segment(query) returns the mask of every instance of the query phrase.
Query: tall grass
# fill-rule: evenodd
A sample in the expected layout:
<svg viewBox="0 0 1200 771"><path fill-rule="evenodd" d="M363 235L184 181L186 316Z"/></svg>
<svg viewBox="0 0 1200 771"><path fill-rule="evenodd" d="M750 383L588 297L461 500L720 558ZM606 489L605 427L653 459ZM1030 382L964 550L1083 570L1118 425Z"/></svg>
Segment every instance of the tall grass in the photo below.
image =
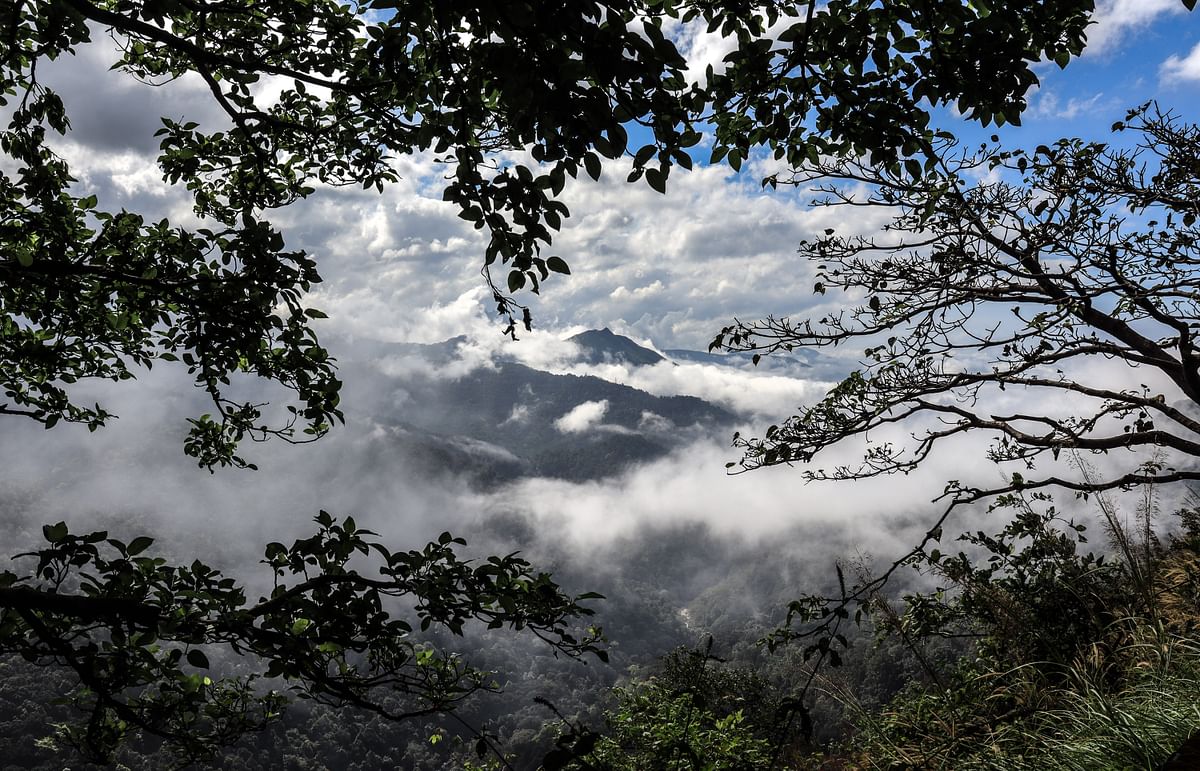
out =
<svg viewBox="0 0 1200 771"><path fill-rule="evenodd" d="M1133 643L1116 652L1126 661L1119 688L1109 685L1112 676L1084 660L1069 670L1068 686L1059 688L1053 699L1059 705L1032 721L1015 746L1029 759L1010 768L1092 771L1099 769L1153 769L1164 763L1200 726L1200 650L1194 640L1163 638L1159 630L1152 630L1151 639Z"/></svg>
<svg viewBox="0 0 1200 771"><path fill-rule="evenodd" d="M1019 655L1022 631L993 623L980 657L962 661L946 684L910 688L881 710L865 710L850 694L831 688L830 695L845 702L857 732L845 750L853 769L949 769L975 771L1121 771L1160 768L1200 727L1200 506L1181 511L1183 530L1164 546L1151 525L1158 512L1153 490L1146 491L1132 524L1102 495L1098 501L1103 525L1122 577L1118 593L1107 596L1109 619L1117 618L1096 631L1096 636L1053 662L1023 660ZM1052 583L1032 590L1069 593L1071 588ZM1018 604L1034 600L1019 594L1007 597Z"/></svg>
<svg viewBox="0 0 1200 771"><path fill-rule="evenodd" d="M1194 641L1162 637L1159 630L1142 630L1147 638L1103 656L1109 663L1085 659L1062 669L1052 686L1044 672L1033 665L1005 672L968 672L947 690L906 693L881 712L851 709L858 731L849 748L858 767L877 769L960 769L976 771L1093 771L1158 768L1200 727L1200 649ZM1120 683L1114 685L1113 659L1123 661Z"/></svg>

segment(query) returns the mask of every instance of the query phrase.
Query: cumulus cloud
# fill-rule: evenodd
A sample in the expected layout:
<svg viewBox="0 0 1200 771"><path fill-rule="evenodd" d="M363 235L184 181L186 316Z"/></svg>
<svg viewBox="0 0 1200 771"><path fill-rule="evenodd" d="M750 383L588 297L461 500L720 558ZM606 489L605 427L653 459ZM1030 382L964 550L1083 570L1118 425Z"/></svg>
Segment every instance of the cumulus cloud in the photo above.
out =
<svg viewBox="0 0 1200 771"><path fill-rule="evenodd" d="M1092 24L1088 29L1085 56L1108 54L1120 48L1131 35L1145 29L1165 14L1182 12L1185 8L1176 0L1101 0L1097 5Z"/></svg>
<svg viewBox="0 0 1200 771"><path fill-rule="evenodd" d="M1160 68L1160 76L1165 82L1175 83L1200 81L1200 44L1196 44L1186 56L1171 55L1163 62Z"/></svg>
<svg viewBox="0 0 1200 771"><path fill-rule="evenodd" d="M76 54L39 64L38 74L41 81L59 93L71 118L73 135L85 137L88 145L99 153L134 152L151 159L158 149L158 140L153 133L162 126L160 116L197 122L206 129L215 130L231 126L229 119L213 98L207 86L199 75L192 73L161 83L139 81L124 72L110 70L121 53L111 38L93 26L91 33L92 43L76 47Z"/></svg>
<svg viewBox="0 0 1200 771"><path fill-rule="evenodd" d="M644 298L661 293L664 289L664 283L660 280L656 279L647 286L637 287L631 290L623 285L618 287L609 294L610 298L614 300L619 301L631 298Z"/></svg>
<svg viewBox="0 0 1200 771"><path fill-rule="evenodd" d="M732 318L817 313L826 301L811 294L811 266L795 257L797 243L828 227L846 227L843 212L806 209L802 197L787 192L775 194L730 178L725 169L709 168L673 173L668 196L624 181L626 162L617 162L599 183L581 179L569 184L563 199L572 212L548 253L563 255L572 265L572 276L551 276L539 297L528 296L537 329L621 327L670 347L702 348ZM483 321L497 328L482 305L489 300L478 273L484 242L424 180L437 174L432 160L381 197L353 191L323 192L275 218L291 242L303 247L318 259L325 281L312 296L312 303L331 314L330 327L356 337L429 342L450 337Z"/></svg>
<svg viewBox="0 0 1200 771"><path fill-rule="evenodd" d="M837 210L807 208L802 193L763 191L756 183L760 168L739 177L720 167L673 171L667 196L658 194L643 183L627 184L628 159L610 164L600 181L571 180L562 197L572 212L548 253L561 255L572 264L572 276L552 276L538 298L528 294L536 329L623 327L668 347L702 348L732 318L819 312L823 301L810 293L812 268L794 256L799 241L829 227L846 228L851 218ZM308 300L332 316L323 328L355 339L436 342L480 326L497 327L484 308L489 299L478 272L486 241L441 198L447 168L430 153L413 153L393 161L401 180L383 192L320 188L307 200L269 215L291 248L303 249L316 259L324 280ZM59 148L71 162L83 189L99 194L102 208L123 207L194 226L187 191L166 187L154 162L158 115L197 121L204 127L224 125L226 119L203 86L186 78L155 88L108 69L117 52L109 39L97 34L97 42L54 64L46 78L61 90L76 127ZM530 162L520 151L505 157ZM868 229L883 222L856 222Z"/></svg>
<svg viewBox="0 0 1200 771"><path fill-rule="evenodd" d="M588 401L581 403L558 419L554 423L556 429L563 433L583 433L597 427L603 419L608 410L609 404L608 400L600 400L598 401Z"/></svg>

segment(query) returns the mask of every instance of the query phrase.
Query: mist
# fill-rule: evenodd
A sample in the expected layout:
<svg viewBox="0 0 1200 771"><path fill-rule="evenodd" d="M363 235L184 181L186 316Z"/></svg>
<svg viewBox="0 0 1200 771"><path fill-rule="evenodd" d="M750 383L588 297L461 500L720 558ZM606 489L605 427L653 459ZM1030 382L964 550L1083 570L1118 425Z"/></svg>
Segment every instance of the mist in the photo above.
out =
<svg viewBox="0 0 1200 771"><path fill-rule="evenodd" d="M377 351L367 341L338 338L325 341L337 357L346 388L346 423L315 443L292 445L278 440L245 446L243 453L259 470L201 469L181 451L187 418L210 409L182 371L162 366L130 383L87 386L78 396L100 402L120 417L92 435L80 426L62 425L51 430L10 418L0 439L0 452L6 459L6 495L25 497L27 526L64 519L77 532L118 518L142 528L166 545L238 568L256 562L266 541L284 541L307 534L319 509L353 517L397 548L417 546L446 529L467 536L473 550L483 545L471 536L496 515L524 520L526 542L489 545L589 563L620 564L620 545L664 529L702 526L737 550L770 540L781 552L828 566L834 556L862 551L884 556L900 553L923 531L922 518L948 478L962 478L964 454L982 458L982 446L936 456L917 473L853 483L805 483L796 469L776 468L729 476L724 465L740 457L730 445L732 430L755 431L823 392L827 384L716 366L665 363L649 367L570 365L566 331L505 344L493 328L463 342L450 364L433 365L417 356L370 358ZM442 467L412 451L412 429L404 422L409 410L421 410L425 423L439 423L426 404L413 404L409 392L418 382L458 379L479 368L495 367L500 354L562 372L597 375L663 396L685 393L718 402L736 412L737 425L708 428L666 426L660 416L644 415L637 430L649 435L670 430L685 439L665 455L602 478L579 481L516 474L513 478L485 480ZM581 442L615 428L605 423L606 403L581 401L575 409L555 416L555 430ZM503 463L516 458L504 446L460 436L450 438L463 456ZM847 463L860 448L846 446L827 460ZM279 399L284 395L252 384L254 399ZM998 472L982 461L977 476L990 483Z"/></svg>

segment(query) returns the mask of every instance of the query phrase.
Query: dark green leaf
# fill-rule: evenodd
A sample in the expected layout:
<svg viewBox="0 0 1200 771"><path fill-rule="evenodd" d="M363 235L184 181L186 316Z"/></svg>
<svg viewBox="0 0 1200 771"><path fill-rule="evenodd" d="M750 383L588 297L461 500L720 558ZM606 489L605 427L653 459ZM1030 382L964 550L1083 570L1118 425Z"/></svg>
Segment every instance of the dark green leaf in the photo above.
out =
<svg viewBox="0 0 1200 771"><path fill-rule="evenodd" d="M44 525L42 529L43 534L46 540L51 543L57 543L63 540L68 535L68 529L66 523L61 521L53 525Z"/></svg>
<svg viewBox="0 0 1200 771"><path fill-rule="evenodd" d="M127 545L127 553L132 556L139 554L147 549L154 541L154 539L146 536L140 536L135 538Z"/></svg>
<svg viewBox="0 0 1200 771"><path fill-rule="evenodd" d="M645 176L650 187L660 193L666 194L666 175L662 170L654 168L647 168L645 171Z"/></svg>
<svg viewBox="0 0 1200 771"><path fill-rule="evenodd" d="M583 157L583 162L588 175L594 180L599 180L601 173L601 164L599 159L594 153L586 153Z"/></svg>

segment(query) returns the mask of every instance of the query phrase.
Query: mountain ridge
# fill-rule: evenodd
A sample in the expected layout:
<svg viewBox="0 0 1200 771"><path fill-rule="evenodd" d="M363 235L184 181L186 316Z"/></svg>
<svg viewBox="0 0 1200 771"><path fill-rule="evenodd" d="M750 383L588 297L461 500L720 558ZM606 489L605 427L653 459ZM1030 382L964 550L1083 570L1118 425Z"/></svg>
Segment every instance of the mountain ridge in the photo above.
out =
<svg viewBox="0 0 1200 771"><path fill-rule="evenodd" d="M588 374L551 373L511 360L501 360L447 377L440 374L453 360L453 344L418 345L390 344L386 348L423 363L425 368L409 366L400 374L377 373L384 383L375 382L395 395L387 409L379 409L367 417L406 442L383 440L399 454L417 456L430 468L445 465L472 478L489 481L541 476L577 481L596 480L619 474L634 465L658 459L687 442L731 431L737 419L733 412L692 395L661 396ZM576 427L565 422L567 416L585 404L593 416Z"/></svg>

